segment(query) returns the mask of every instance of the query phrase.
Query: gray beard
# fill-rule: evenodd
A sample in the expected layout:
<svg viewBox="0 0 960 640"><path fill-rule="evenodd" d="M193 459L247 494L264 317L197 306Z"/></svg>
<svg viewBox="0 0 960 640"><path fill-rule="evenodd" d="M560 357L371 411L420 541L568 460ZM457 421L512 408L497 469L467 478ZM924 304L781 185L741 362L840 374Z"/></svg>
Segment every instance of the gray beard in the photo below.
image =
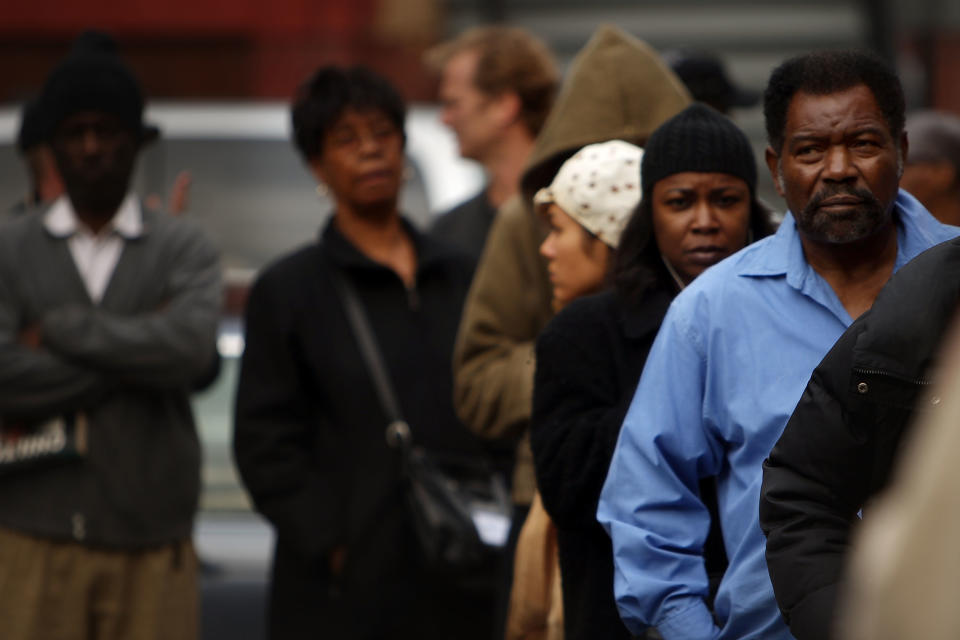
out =
<svg viewBox="0 0 960 640"><path fill-rule="evenodd" d="M885 224L889 216L889 212L879 200L870 191L861 188L839 187L831 189L823 189L812 197L801 211L792 212L798 229L808 236L830 244L842 244L854 242L870 236ZM843 220L818 210L823 200L838 194L852 195L863 201L854 210L855 214L844 216ZM786 193L785 183L781 166L778 162L778 182L781 192ZM898 154L897 174L902 176L903 166L902 155Z"/></svg>

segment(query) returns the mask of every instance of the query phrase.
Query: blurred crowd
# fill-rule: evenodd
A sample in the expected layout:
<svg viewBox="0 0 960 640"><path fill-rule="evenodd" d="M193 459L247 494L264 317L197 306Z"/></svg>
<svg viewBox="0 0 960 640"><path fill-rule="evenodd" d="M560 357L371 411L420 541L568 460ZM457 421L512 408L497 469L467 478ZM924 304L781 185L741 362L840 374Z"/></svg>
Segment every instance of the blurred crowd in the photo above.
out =
<svg viewBox="0 0 960 640"><path fill-rule="evenodd" d="M245 347L235 395L233 453L245 490L276 533L266 631L269 638L689 639L955 638L960 627L952 546L959 523L953 453L958 357L953 319L960 293L960 120L935 110L907 114L901 82L887 61L866 51L812 51L785 60L774 69L762 94L734 84L718 56L690 49L660 53L614 26L599 27L562 77L547 45L523 28L495 26L470 29L424 56L438 78L442 121L454 132L462 156L482 164L488 180L482 190L420 230L400 211L407 107L397 87L365 66L321 66L291 93L292 144L334 209L318 235L261 270L250 288L244 317ZM188 398L217 378L222 279L217 245L191 220L185 171L167 195L132 192L137 156L162 133L144 120L145 95L108 34L87 31L49 74L39 95L23 108L18 146L32 182L0 222L0 636L16 640L196 639L199 619L198 564L191 539L200 486L200 447ZM761 102L768 141L761 164L731 113ZM767 170L785 207L758 198L758 177Z"/></svg>

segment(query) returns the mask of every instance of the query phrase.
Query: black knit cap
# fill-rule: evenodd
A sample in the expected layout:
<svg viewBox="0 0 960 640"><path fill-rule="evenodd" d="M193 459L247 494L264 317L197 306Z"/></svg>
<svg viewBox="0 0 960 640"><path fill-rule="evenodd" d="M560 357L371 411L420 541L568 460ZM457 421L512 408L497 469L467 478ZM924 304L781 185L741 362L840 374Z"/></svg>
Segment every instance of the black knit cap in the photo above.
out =
<svg viewBox="0 0 960 640"><path fill-rule="evenodd" d="M757 177L756 165L752 149L746 136L730 119L704 104L694 103L663 124L652 133L645 147L641 167L641 181L644 199L650 196L654 183L673 174L685 172L724 173L743 179L749 187L751 194L755 194Z"/></svg>
<svg viewBox="0 0 960 640"><path fill-rule="evenodd" d="M44 139L49 140L57 126L67 117L82 111L100 111L115 115L138 136L143 135L143 119L144 99L138 82L132 73L115 53L96 50L79 50L69 55L57 65L47 78L40 97L44 114Z"/></svg>

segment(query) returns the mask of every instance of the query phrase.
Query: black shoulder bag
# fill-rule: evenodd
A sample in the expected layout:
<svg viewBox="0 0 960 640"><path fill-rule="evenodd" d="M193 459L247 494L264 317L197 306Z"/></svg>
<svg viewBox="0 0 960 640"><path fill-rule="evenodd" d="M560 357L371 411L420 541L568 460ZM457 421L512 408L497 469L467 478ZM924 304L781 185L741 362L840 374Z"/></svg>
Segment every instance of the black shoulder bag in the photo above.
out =
<svg viewBox="0 0 960 640"><path fill-rule="evenodd" d="M404 502L425 562L429 570L446 573L457 573L480 566L505 547L511 509L505 480L501 474L494 472L486 460L428 452L414 442L410 428L402 416L395 392L366 314L353 286L337 268L331 265L331 273L366 367L372 378L379 401L390 422L386 429L387 444L397 449L401 455Z"/></svg>

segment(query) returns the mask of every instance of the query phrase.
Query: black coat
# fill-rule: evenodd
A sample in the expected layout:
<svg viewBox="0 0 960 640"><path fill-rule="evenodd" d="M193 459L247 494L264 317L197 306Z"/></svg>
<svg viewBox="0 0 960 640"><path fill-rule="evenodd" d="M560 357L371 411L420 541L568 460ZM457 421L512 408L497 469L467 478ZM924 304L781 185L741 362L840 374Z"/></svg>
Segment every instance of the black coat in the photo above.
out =
<svg viewBox="0 0 960 640"><path fill-rule="evenodd" d="M765 464L759 518L767 537L766 558L778 603L796 640L830 639L837 593L852 528L858 520L857 513L887 482L903 435L918 410L917 402L928 387L942 336L954 318L960 296L960 240L951 240L928 250L898 271L878 296L871 310L859 318L845 333L817 367L795 411Z"/></svg>
<svg viewBox="0 0 960 640"><path fill-rule="evenodd" d="M557 527L566 640L631 637L617 611L613 591L613 561L611 541L596 519L598 502L623 421L632 400L649 351L676 291L672 283L659 283L637 305L626 305L617 293L609 291L573 301L549 322L537 341L531 439L538 488L546 511ZM704 551L712 596L727 564L717 513L715 480L709 477L701 482L701 494L712 516L712 525Z"/></svg>
<svg viewBox="0 0 960 640"><path fill-rule="evenodd" d="M452 587L422 575L411 529L402 506L398 451L388 447L385 436L388 419L380 405L331 279L331 268L339 268L354 285L365 308L414 440L428 449L480 455L480 445L458 421L452 407L451 353L470 276L469 263L407 227L414 241L418 259L415 287L408 291L396 273L364 256L330 224L323 233L322 240L284 257L264 271L251 289L246 311L246 345L236 398L235 451L238 468L258 510L274 525L277 535L270 609L270 638L450 638L452 621L459 617L465 625L452 633L459 637L484 637L483 625L470 619L488 619L488 611ZM345 552L342 570L330 567L337 550Z"/></svg>
<svg viewBox="0 0 960 640"><path fill-rule="evenodd" d="M621 621L614 602L612 547L608 536L596 520L597 504L619 433L648 353L674 292L659 291L649 294L639 310L627 310L615 292L610 291L573 301L548 324L537 341L531 437L538 488L545 508L557 527L564 609L565 639L631 638Z"/></svg>
<svg viewBox="0 0 960 640"><path fill-rule="evenodd" d="M466 254L472 262L472 269L475 269L480 259L488 234L496 213L496 209L487 198L486 190L484 190L438 217L428 233L430 237L445 245Z"/></svg>

